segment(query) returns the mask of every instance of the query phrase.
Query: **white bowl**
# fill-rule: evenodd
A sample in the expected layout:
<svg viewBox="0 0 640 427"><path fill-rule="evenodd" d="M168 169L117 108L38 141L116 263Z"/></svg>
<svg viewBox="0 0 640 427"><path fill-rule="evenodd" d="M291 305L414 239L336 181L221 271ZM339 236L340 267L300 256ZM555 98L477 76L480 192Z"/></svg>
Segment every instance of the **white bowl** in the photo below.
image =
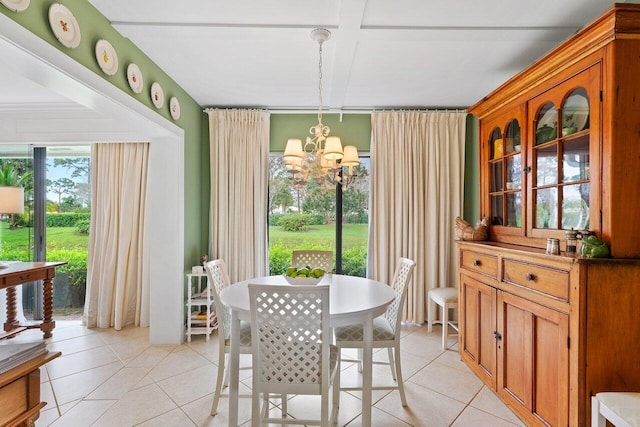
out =
<svg viewBox="0 0 640 427"><path fill-rule="evenodd" d="M284 275L283 276L287 282L291 285L315 285L319 283L322 279L324 276L317 278L302 277L298 278L298 277L294 278Z"/></svg>

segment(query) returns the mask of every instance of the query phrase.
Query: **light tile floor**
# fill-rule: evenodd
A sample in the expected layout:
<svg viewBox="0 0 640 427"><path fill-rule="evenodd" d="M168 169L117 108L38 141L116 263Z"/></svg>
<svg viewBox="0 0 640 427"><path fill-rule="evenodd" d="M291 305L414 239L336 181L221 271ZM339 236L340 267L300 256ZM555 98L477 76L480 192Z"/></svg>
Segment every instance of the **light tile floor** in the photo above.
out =
<svg viewBox="0 0 640 427"><path fill-rule="evenodd" d="M215 332L207 343L204 336L195 336L192 342L177 346L149 345L147 328L127 328L121 331L86 329L76 321L57 321L53 336L48 342L49 350L62 351L62 356L48 363L41 371L41 397L47 404L36 423L37 427L50 426L227 426L227 398L221 398L219 412L214 418L209 415L215 381L219 340ZM432 333L426 333L426 327L403 327L402 348L402 363L408 407L402 408L397 391L375 391L373 397L372 421L374 426L524 426L519 420L460 360L455 339L450 339L450 350L442 351L439 325ZM361 427L361 394L342 392L338 426ZM293 396L287 405L291 416L302 415L310 417L319 412L319 403L315 397ZM354 364L343 364L342 384L357 385L361 379ZM392 383L388 366L374 364L374 383ZM240 399L239 422L250 425L250 399ZM241 370L241 386L246 393L251 385L251 370ZM40 332L33 330L19 335L13 342L40 339ZM386 360L386 350L374 353L374 360ZM240 365L250 365L250 357L244 355Z"/></svg>

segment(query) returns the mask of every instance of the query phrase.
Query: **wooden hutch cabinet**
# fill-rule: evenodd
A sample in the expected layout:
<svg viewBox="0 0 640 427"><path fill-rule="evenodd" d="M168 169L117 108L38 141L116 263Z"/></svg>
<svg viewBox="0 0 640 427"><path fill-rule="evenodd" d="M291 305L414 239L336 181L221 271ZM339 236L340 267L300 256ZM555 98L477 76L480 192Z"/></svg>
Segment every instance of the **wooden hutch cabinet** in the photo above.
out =
<svg viewBox="0 0 640 427"><path fill-rule="evenodd" d="M473 371L501 397L528 425L585 426L590 423L590 396L600 391L640 391L640 310L640 191L640 26L640 4L616 4L613 8L468 110L479 118L481 215L490 218L490 242L458 242L460 321L460 354ZM565 232L570 229L588 231L608 243L612 258L592 259L565 253ZM560 238L561 254L553 255L545 253L546 239Z"/></svg>

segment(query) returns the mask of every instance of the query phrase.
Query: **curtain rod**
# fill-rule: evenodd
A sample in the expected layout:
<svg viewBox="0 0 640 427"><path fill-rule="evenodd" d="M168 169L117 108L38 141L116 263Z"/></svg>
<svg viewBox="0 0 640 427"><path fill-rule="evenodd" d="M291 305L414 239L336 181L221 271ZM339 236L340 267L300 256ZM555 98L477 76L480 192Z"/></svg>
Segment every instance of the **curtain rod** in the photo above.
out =
<svg viewBox="0 0 640 427"><path fill-rule="evenodd" d="M467 113L466 108L460 108L427 107L425 108L385 108L363 109L353 109L339 110L323 109L323 114L370 114L374 112L412 111L433 112L444 112ZM318 110L292 109L257 109L255 110L267 111L273 114L317 114ZM218 109L242 109L237 107L229 108L224 108L210 107L204 109L203 112L207 112Z"/></svg>

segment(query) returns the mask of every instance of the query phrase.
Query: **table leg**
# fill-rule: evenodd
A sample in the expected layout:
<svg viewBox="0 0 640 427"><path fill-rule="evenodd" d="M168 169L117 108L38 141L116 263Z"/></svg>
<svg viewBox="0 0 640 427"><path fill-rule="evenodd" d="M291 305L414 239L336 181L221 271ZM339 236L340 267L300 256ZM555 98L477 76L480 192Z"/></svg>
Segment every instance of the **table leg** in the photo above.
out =
<svg viewBox="0 0 640 427"><path fill-rule="evenodd" d="M239 376L240 324L240 320L236 311L232 310L232 316L230 340L229 369L229 403L228 426L238 426L238 411L239 389Z"/></svg>
<svg viewBox="0 0 640 427"><path fill-rule="evenodd" d="M17 319L16 294L16 290L14 286L6 288L6 314L7 318L4 324L4 331L9 332L19 326L19 323Z"/></svg>
<svg viewBox="0 0 640 427"><path fill-rule="evenodd" d="M40 327L41 330L44 334L44 339L50 338L52 335L52 331L55 327L55 321L53 321L53 288L52 279L48 278L43 280L43 321Z"/></svg>
<svg viewBox="0 0 640 427"><path fill-rule="evenodd" d="M369 315L363 326L364 343L363 354L363 379L362 402L362 426L371 426L371 421L372 385L372 353L373 331L373 318Z"/></svg>

